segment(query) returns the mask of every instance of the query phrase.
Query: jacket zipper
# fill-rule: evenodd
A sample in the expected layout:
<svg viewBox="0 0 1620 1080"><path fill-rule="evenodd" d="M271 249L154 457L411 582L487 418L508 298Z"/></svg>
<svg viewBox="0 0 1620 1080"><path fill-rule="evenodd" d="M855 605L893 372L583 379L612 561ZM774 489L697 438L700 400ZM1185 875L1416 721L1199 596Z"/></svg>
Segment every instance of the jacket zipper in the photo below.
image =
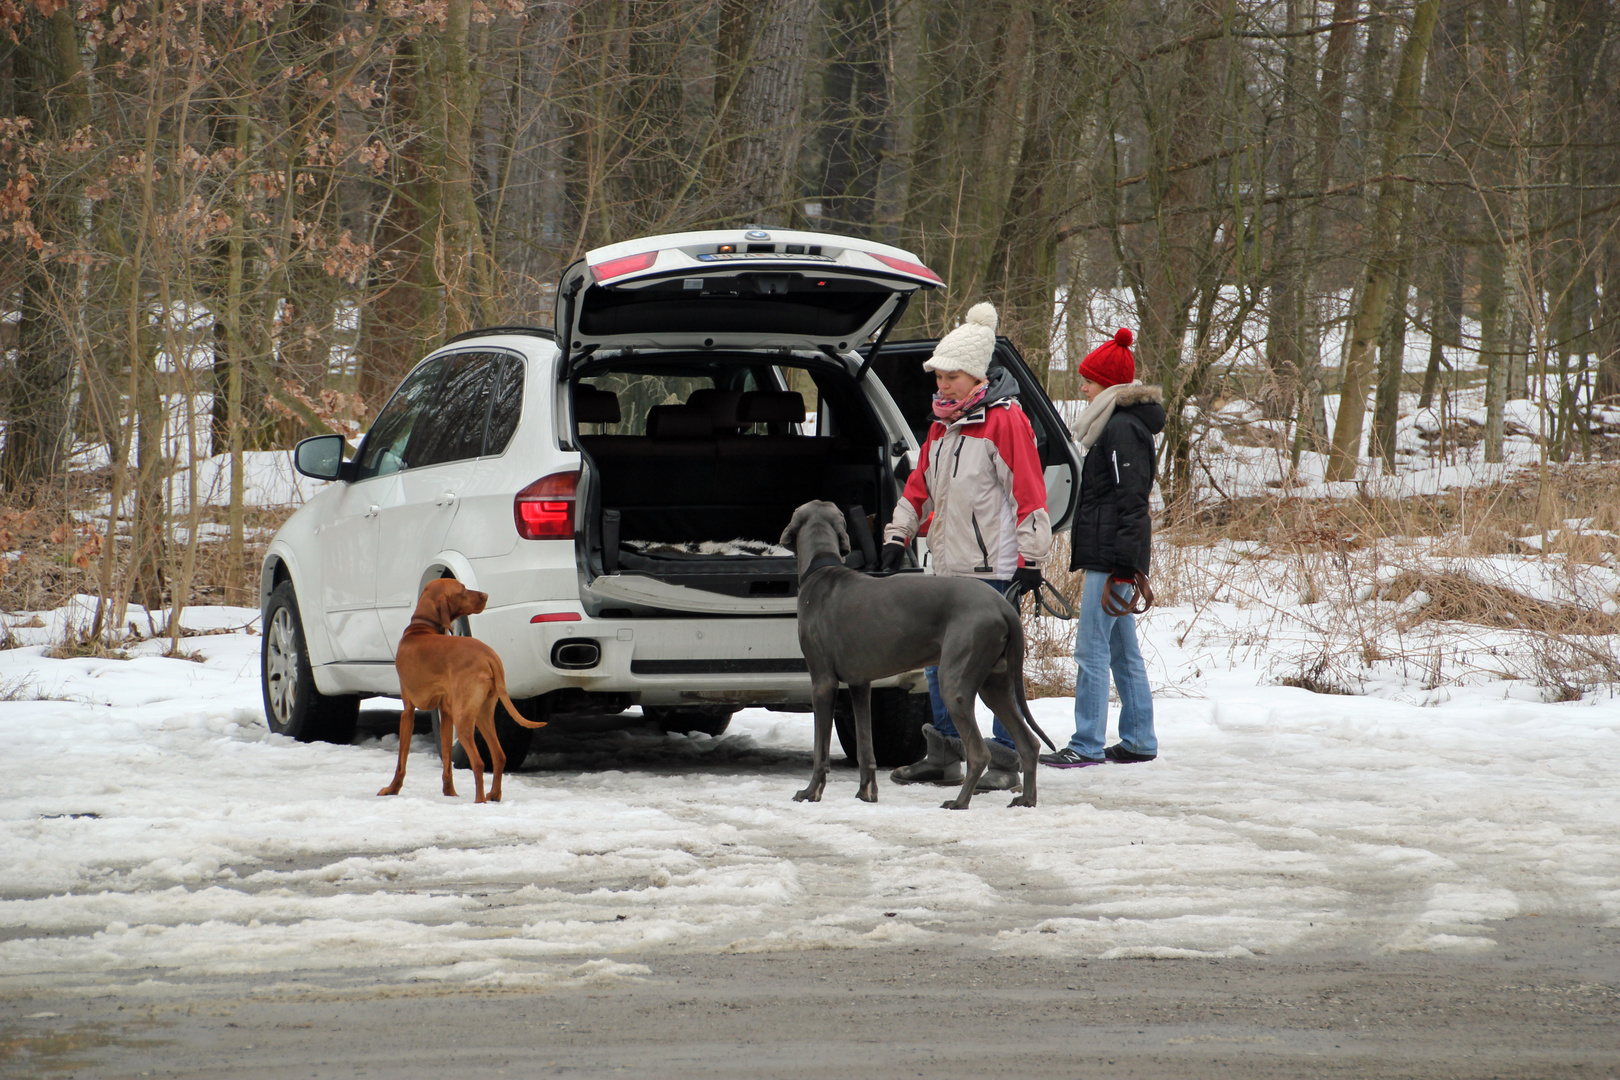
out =
<svg viewBox="0 0 1620 1080"><path fill-rule="evenodd" d="M975 568L975 573L993 573L994 569L989 563L989 557L986 545L976 518L976 513L972 513L970 518L977 543L981 552L981 565Z"/></svg>
<svg viewBox="0 0 1620 1080"><path fill-rule="evenodd" d="M957 475L960 462L960 455L965 444L965 438L958 434L957 443L953 455L953 466L951 474L953 480Z"/></svg>
<svg viewBox="0 0 1620 1080"><path fill-rule="evenodd" d="M1117 450L1112 452L1112 460L1114 472L1116 480L1116 486L1122 485L1119 469Z"/></svg>

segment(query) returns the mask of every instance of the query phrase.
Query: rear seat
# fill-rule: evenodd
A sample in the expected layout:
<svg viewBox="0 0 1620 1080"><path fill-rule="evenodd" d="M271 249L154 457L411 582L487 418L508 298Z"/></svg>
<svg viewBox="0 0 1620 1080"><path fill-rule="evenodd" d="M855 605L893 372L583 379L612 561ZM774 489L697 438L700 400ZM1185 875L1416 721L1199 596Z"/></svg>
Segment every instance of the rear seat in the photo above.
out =
<svg viewBox="0 0 1620 1080"><path fill-rule="evenodd" d="M741 427L759 424L774 426L803 421L805 412L802 396L792 391L712 392L699 391L684 405L658 405L649 410L646 436L580 436L580 442L598 464L602 477L601 507L620 511L622 539L677 541L724 540L743 537L775 542L798 505L828 494L833 470L839 465L873 463L873 448L854 445L842 439L775 434L735 434Z"/></svg>

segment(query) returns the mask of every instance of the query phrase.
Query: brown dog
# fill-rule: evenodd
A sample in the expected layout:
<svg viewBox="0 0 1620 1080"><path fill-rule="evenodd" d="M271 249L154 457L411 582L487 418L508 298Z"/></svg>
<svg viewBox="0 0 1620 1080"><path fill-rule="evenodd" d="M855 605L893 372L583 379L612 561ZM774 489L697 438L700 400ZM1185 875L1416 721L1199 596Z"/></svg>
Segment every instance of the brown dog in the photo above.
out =
<svg viewBox="0 0 1620 1080"><path fill-rule="evenodd" d="M392 783L377 793L382 797L399 793L404 780L416 709L439 709L444 796L456 796L452 780L451 743L453 734L467 753L476 784L476 803L485 802L483 765L473 735L481 732L492 757L493 777L487 801L500 801L505 758L494 728L494 710L498 700L517 724L534 729L546 725L523 718L508 696L502 662L493 649L476 639L449 634L455 619L484 612L489 594L471 590L451 578L432 580L423 590L413 617L401 639L395 661L403 698L398 765Z"/></svg>

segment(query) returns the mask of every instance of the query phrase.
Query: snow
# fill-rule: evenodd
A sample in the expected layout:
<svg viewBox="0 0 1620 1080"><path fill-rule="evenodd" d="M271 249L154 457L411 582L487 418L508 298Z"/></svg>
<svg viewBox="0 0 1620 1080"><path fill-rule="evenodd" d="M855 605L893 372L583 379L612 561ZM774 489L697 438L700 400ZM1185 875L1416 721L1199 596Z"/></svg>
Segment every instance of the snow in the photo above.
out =
<svg viewBox="0 0 1620 1080"><path fill-rule="evenodd" d="M1008 810L1005 795L979 795L965 814L939 809L947 790L882 783L878 805L855 800L853 771L836 770L821 804L791 801L808 776L811 717L747 709L723 737L665 736L634 724L550 745L507 781L502 804L473 805L470 774L457 773L458 800L440 795L436 750L418 735L401 796L375 796L392 774L398 741L373 729L354 745L300 744L266 731L260 702L256 611L191 607L187 627L229 631L181 640L201 661L163 658L164 640L130 645L127 659L47 659L43 648L87 607L5 616L17 646L0 655L0 729L9 773L0 801L0 986L162 987L204 979L381 979L479 986L604 985L648 973L632 958L665 953L981 945L1010 955L1228 958L1331 949L1467 952L1493 949L1492 920L1562 912L1614 922L1620 915L1620 813L1608 795L1620 757L1620 705L1601 692L1553 705L1521 679L1456 679L1437 691L1392 663L1369 671L1365 696L1320 695L1275 683L1291 652L1285 623L1332 605L1245 602L1237 586L1218 602L1158 608L1143 619L1162 753L1153 764L1041 771L1038 809ZM1069 698L1035 700L1036 719L1059 741L1073 729Z"/></svg>

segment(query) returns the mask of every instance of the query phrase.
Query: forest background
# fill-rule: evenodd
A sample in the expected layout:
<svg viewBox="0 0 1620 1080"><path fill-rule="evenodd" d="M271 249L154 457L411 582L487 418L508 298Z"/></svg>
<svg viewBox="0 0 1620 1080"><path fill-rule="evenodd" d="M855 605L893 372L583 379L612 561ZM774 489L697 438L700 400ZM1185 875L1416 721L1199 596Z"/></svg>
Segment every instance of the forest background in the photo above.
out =
<svg viewBox="0 0 1620 1080"><path fill-rule="evenodd" d="M898 337L943 333L974 301L989 299L1055 399L1078 396L1069 363L1113 331L1099 310L1138 330L1141 377L1164 386L1169 413L1160 483L1170 516L1201 506L1195 432L1224 400L1252 401L1266 423L1253 427L1291 465L1320 454L1328 481L1394 470L1401 393L1434 415L1437 441L1500 462L1516 398L1539 409L1535 448L1542 466L1612 457L1602 404L1620 393L1620 0L504 0L0 0L0 470L3 549L38 540L33 568L0 563L29 584L7 607L87 590L118 608L93 634L122 625L122 603L177 609L198 593L251 605L256 541L271 523L243 500L244 455L326 430L360 432L410 366L450 335L485 324L549 325L557 273L591 247L644 234L754 223L865 235L915 251L950 284L911 307ZM214 454L229 464L229 506L206 508L189 463ZM1404 355L1410 329L1432 343L1420 376ZM1484 394L1481 419L1446 403L1466 391ZM212 557L196 541L212 526L221 541Z"/></svg>

